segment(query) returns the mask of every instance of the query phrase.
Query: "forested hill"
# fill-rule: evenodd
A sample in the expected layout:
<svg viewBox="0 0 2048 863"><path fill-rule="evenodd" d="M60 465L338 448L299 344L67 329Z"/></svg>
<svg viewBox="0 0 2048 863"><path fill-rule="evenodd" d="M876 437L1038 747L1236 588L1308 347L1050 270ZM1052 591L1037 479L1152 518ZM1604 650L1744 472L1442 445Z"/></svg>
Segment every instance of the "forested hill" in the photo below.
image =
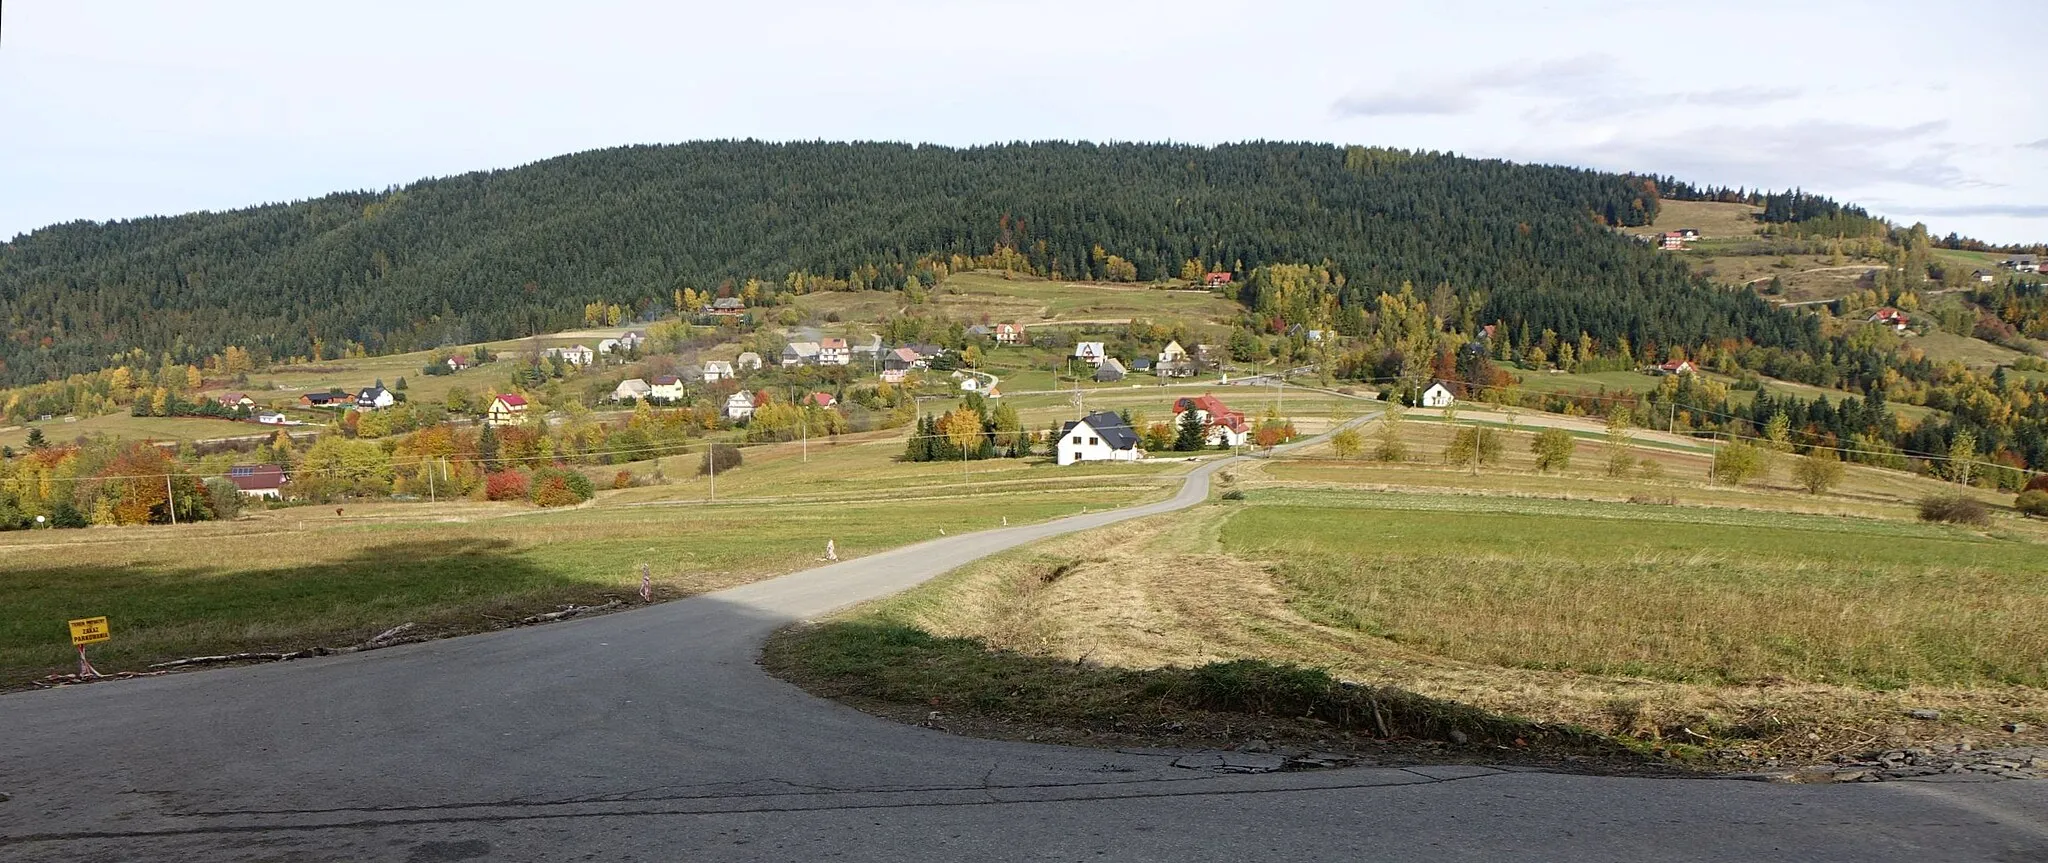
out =
<svg viewBox="0 0 2048 863"><path fill-rule="evenodd" d="M231 344L282 359L353 343L375 353L544 332L579 324L586 302L619 303L642 315L666 311L679 288L710 289L756 277L779 289L795 271L831 286L895 289L931 274L919 260L997 254L1039 272L1066 278L1172 278L1194 261L1244 271L1266 263L1330 261L1346 280L1345 303L1360 303L1407 280L1424 291L1442 283L1483 301L1487 319L1659 343L1729 337L1806 347L1816 338L1811 322L1774 311L1751 295L1715 289L1602 225L1646 224L1658 203L1644 180L1615 174L1401 151L1273 142L1222 146L1039 143L961 149L888 144L709 142L585 152L513 169L422 181L389 193L350 193L232 212L52 226L0 246L0 383L28 383L104 366L132 351L195 363Z"/></svg>

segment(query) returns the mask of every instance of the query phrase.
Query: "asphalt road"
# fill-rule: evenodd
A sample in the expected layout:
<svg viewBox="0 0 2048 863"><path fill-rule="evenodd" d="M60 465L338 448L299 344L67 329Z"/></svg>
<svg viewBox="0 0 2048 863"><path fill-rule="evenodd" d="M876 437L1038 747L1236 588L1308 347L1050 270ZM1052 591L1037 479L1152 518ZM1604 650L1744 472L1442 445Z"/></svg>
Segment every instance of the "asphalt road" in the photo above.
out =
<svg viewBox="0 0 2048 863"><path fill-rule="evenodd" d="M1196 471L1176 498L1157 504L939 540L678 602L593 618L343 656L0 696L0 839L0 861L902 860L1405 860L2048 861L2048 783L2000 782L1790 786L1735 781L1601 778L1465 767L1226 775L1172 767L1172 757L967 739L887 722L806 695L757 670L759 641L785 623L900 589L984 555L1038 539L1193 504L1205 498L1213 465Z"/></svg>

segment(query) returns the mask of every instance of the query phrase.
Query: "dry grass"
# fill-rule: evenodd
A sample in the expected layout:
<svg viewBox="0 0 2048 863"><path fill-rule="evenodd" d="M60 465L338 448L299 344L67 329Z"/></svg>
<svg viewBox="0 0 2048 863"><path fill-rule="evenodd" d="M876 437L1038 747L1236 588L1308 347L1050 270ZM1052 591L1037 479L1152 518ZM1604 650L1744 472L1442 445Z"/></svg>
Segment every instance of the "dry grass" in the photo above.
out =
<svg viewBox="0 0 2048 863"><path fill-rule="evenodd" d="M977 564L859 614L907 623L937 635L971 637L1027 654L1122 668L1149 668L1248 658L1330 669L1336 675L1500 713L1583 726L1635 738L1746 753L1814 757L1849 748L1957 734L1998 734L1998 723L2048 718L2048 701L2036 685L2048 646L2048 568L2038 563L2040 545L1909 523L1719 510L1433 495L1333 499L1329 493L1252 492L1252 505L1229 504L1067 538ZM1943 723L1913 723L1904 710L1930 706L1946 711Z"/></svg>
<svg viewBox="0 0 2048 863"><path fill-rule="evenodd" d="M1738 203L1730 203L1665 200L1659 202L1658 218L1651 225L1623 229L1632 234L1646 234L1686 228L1698 229L1704 237L1710 239L1748 237L1756 234L1758 224L1754 216L1762 212L1762 208Z"/></svg>

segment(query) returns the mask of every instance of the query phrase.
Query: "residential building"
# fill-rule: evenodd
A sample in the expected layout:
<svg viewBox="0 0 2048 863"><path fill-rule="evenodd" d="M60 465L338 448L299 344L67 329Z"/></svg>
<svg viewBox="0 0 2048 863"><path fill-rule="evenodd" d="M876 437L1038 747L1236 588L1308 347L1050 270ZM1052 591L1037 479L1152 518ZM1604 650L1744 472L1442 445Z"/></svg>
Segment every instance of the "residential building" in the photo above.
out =
<svg viewBox="0 0 2048 863"><path fill-rule="evenodd" d="M278 412L260 412L255 417L256 421L261 424L274 425L283 425L287 424L288 420L285 414Z"/></svg>
<svg viewBox="0 0 2048 863"><path fill-rule="evenodd" d="M647 399L652 393L653 389L645 380L638 378L632 378L621 382L614 390L611 397L615 401L623 402L629 400L639 401Z"/></svg>
<svg viewBox="0 0 2048 863"><path fill-rule="evenodd" d="M492 426L504 426L515 425L523 420L528 409L528 401L520 394L501 394L494 398L487 411L487 423Z"/></svg>
<svg viewBox="0 0 2048 863"><path fill-rule="evenodd" d="M880 378L888 383L901 383L906 379L909 372L925 365L922 359L913 351L908 348L897 348L883 357Z"/></svg>
<svg viewBox="0 0 2048 863"><path fill-rule="evenodd" d="M1908 329L1910 319L1908 315L1900 310L1892 307L1884 307L1875 312L1866 320L1882 325L1892 327L1895 331L1904 332Z"/></svg>
<svg viewBox="0 0 2048 863"><path fill-rule="evenodd" d="M705 383L714 383L720 380L732 379L736 377L733 365L725 361L714 360L705 362L702 369L702 378Z"/></svg>
<svg viewBox="0 0 2048 863"><path fill-rule="evenodd" d="M1104 411L1090 414L1081 419L1067 423L1062 427L1056 448L1058 465L1069 465L1084 461L1136 461L1142 456L1137 435L1117 413Z"/></svg>
<svg viewBox="0 0 2048 863"><path fill-rule="evenodd" d="M1183 414L1190 410L1195 411L1198 419L1206 429L1205 442L1212 446L1229 446L1234 447L1246 445L1251 438L1251 428L1242 412L1229 407L1210 393L1198 397L1177 399L1174 404L1174 429L1178 429Z"/></svg>
<svg viewBox="0 0 2048 863"><path fill-rule="evenodd" d="M784 349L780 357L780 365L786 367L804 365L814 365L818 363L820 352L820 344L815 342L791 342Z"/></svg>
<svg viewBox="0 0 2048 863"><path fill-rule="evenodd" d="M1157 357L1157 362L1164 364L1182 362L1189 359L1189 352L1175 339L1169 342L1160 352Z"/></svg>
<svg viewBox="0 0 2048 863"><path fill-rule="evenodd" d="M1114 358L1106 358L1097 367L1093 377L1096 382L1121 382L1126 377L1127 371L1120 361Z"/></svg>
<svg viewBox="0 0 2048 863"><path fill-rule="evenodd" d="M328 392L315 392L302 394L300 401L305 407L338 407L353 404L353 400L344 393L332 391Z"/></svg>
<svg viewBox="0 0 2048 863"><path fill-rule="evenodd" d="M659 375L652 380L648 397L674 403L682 402L686 397L686 389L682 379L675 375Z"/></svg>
<svg viewBox="0 0 2048 863"><path fill-rule="evenodd" d="M1211 287L1226 286L1232 283L1233 279L1232 273L1220 271L1206 273L1204 279L1204 285Z"/></svg>
<svg viewBox="0 0 2048 863"><path fill-rule="evenodd" d="M759 352L747 351L739 354L734 363L735 370L740 372L760 370L763 366L763 361Z"/></svg>
<svg viewBox="0 0 2048 863"><path fill-rule="evenodd" d="M1697 373L1697 367L1688 360L1676 360L1663 363L1652 367L1652 373L1662 375L1688 375Z"/></svg>
<svg viewBox="0 0 2048 863"><path fill-rule="evenodd" d="M246 394L239 392L222 393L216 397L217 403L224 407L232 409L239 408L253 407L256 402Z"/></svg>
<svg viewBox="0 0 2048 863"><path fill-rule="evenodd" d="M995 342L1000 345L1015 345L1020 343L1022 339L1022 328L1014 323L999 323L994 327L993 334Z"/></svg>
<svg viewBox="0 0 2048 863"><path fill-rule="evenodd" d="M459 372L470 368L473 364L472 358L467 355L453 355L445 361L450 370Z"/></svg>
<svg viewBox="0 0 2048 863"><path fill-rule="evenodd" d="M1658 237L1660 250L1686 250L1686 238L1681 232L1675 231L1662 232Z"/></svg>
<svg viewBox="0 0 2048 863"><path fill-rule="evenodd" d="M231 467L227 478L244 496L277 500L282 499L282 487L287 483L287 477L282 467L274 464L236 465Z"/></svg>
<svg viewBox="0 0 2048 863"><path fill-rule="evenodd" d="M822 339L818 344L817 365L833 365L844 366L850 364L851 354L847 341L842 338L828 337Z"/></svg>
<svg viewBox="0 0 2048 863"><path fill-rule="evenodd" d="M1140 356L1135 358L1129 366L1130 373L1142 373L1154 371L1155 365L1152 357Z"/></svg>
<svg viewBox="0 0 2048 863"><path fill-rule="evenodd" d="M1995 274L1990 271L1982 269L1974 270L1972 275L1975 280L1981 283L1988 284L1995 282Z"/></svg>
<svg viewBox="0 0 2048 863"><path fill-rule="evenodd" d="M830 408L837 405L837 398L831 393L819 391L808 394L805 400L807 404L823 408Z"/></svg>
<svg viewBox="0 0 2048 863"><path fill-rule="evenodd" d="M1419 404L1423 407L1441 408L1449 406L1455 402L1455 398L1451 391L1441 381L1433 384L1422 393Z"/></svg>
<svg viewBox="0 0 2048 863"><path fill-rule="evenodd" d="M578 366L587 366L595 361L596 353L590 346L579 343L568 347L552 347L546 350L549 356L559 357L568 364Z"/></svg>
<svg viewBox="0 0 2048 863"><path fill-rule="evenodd" d="M635 330L627 330L617 337L616 341L621 349L629 351L640 349L647 339L646 335L643 331Z"/></svg>
<svg viewBox="0 0 2048 863"><path fill-rule="evenodd" d="M738 298L728 297L716 298L707 309L711 314L727 316L740 316L746 313L745 302Z"/></svg>
<svg viewBox="0 0 2048 863"><path fill-rule="evenodd" d="M725 401L724 412L728 419L736 422L750 419L755 409L753 397L749 394L744 392L735 392Z"/></svg>
<svg viewBox="0 0 2048 863"><path fill-rule="evenodd" d="M1156 376L1164 378L1181 378L1194 377L1196 373L1196 367L1194 362L1186 358L1172 362L1154 362L1151 366Z"/></svg>
<svg viewBox="0 0 2048 863"><path fill-rule="evenodd" d="M1106 356L1102 342L1096 341L1084 341L1075 343L1072 357L1088 362L1093 365L1099 365Z"/></svg>
<svg viewBox="0 0 2048 863"><path fill-rule="evenodd" d="M367 410L376 410L390 407L396 403L396 396L384 387L380 386L372 386L359 391L355 398L355 406L360 409Z"/></svg>
<svg viewBox="0 0 2048 863"><path fill-rule="evenodd" d="M597 354L604 355L622 354L625 351L617 338L608 338L599 341L596 347Z"/></svg>
<svg viewBox="0 0 2048 863"><path fill-rule="evenodd" d="M2000 266L2020 272L2034 273L2042 271L2039 258L2032 254L2015 254L2001 262Z"/></svg>

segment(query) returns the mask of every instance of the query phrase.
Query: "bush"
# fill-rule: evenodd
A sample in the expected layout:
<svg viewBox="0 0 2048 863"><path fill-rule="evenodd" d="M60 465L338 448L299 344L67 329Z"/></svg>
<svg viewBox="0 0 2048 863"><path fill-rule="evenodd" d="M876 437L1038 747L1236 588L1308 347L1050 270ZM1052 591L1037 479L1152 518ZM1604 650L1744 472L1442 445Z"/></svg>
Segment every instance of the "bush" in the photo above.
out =
<svg viewBox="0 0 2048 863"><path fill-rule="evenodd" d="M1549 428L1537 434L1531 442L1531 450L1538 470L1544 472L1564 470L1568 467L1576 445L1574 436L1568 430L1557 428Z"/></svg>
<svg viewBox="0 0 2048 863"><path fill-rule="evenodd" d="M1982 525L1989 521L1988 508L1975 498L1959 494L1940 494L1922 498L1918 503L1919 518L1925 521L1972 525Z"/></svg>
<svg viewBox="0 0 2048 863"><path fill-rule="evenodd" d="M1242 501L1246 499L1246 493L1240 489L1233 489L1225 492L1220 496L1222 500L1231 501Z"/></svg>
<svg viewBox="0 0 2048 863"><path fill-rule="evenodd" d="M538 506L547 507L574 505L585 501L594 495L594 485L588 477L579 472L560 467L547 467L534 471L531 482L530 500Z"/></svg>
<svg viewBox="0 0 2048 863"><path fill-rule="evenodd" d="M487 475L485 481L485 498L494 501L522 500L527 498L530 486L530 478L524 473L516 469L496 472Z"/></svg>
<svg viewBox="0 0 2048 863"><path fill-rule="evenodd" d="M2035 489L2022 492L2017 496L2014 505L2017 510L2026 515L2040 517L2048 517L2048 490Z"/></svg>
<svg viewBox="0 0 2048 863"><path fill-rule="evenodd" d="M718 472L726 472L741 466L743 459L740 449L730 444L714 443L706 451L700 461L698 475L710 474L714 469Z"/></svg>
<svg viewBox="0 0 2048 863"><path fill-rule="evenodd" d="M620 470L614 475L612 487L615 489L625 489L634 486L634 477L630 470Z"/></svg>
<svg viewBox="0 0 2048 863"><path fill-rule="evenodd" d="M2022 489L2025 491L2048 491L2048 473L2044 473L2035 476L2028 480Z"/></svg>
<svg viewBox="0 0 2048 863"><path fill-rule="evenodd" d="M245 499L239 488L231 481L216 476L205 480L204 485L215 519L232 520L241 514Z"/></svg>
<svg viewBox="0 0 2048 863"><path fill-rule="evenodd" d="M1744 442L1736 441L1724 445L1716 450L1709 477L1731 486L1738 486L1762 474L1765 468L1762 450L1755 446Z"/></svg>
<svg viewBox="0 0 2048 863"><path fill-rule="evenodd" d="M1794 463L1792 469L1793 478L1811 494L1819 494L1839 483L1844 475L1844 467L1831 451L1816 449Z"/></svg>

